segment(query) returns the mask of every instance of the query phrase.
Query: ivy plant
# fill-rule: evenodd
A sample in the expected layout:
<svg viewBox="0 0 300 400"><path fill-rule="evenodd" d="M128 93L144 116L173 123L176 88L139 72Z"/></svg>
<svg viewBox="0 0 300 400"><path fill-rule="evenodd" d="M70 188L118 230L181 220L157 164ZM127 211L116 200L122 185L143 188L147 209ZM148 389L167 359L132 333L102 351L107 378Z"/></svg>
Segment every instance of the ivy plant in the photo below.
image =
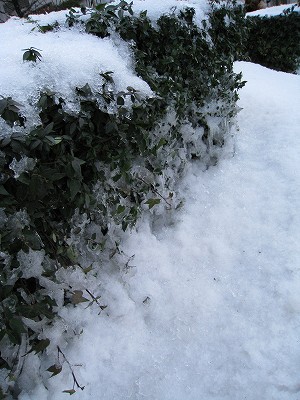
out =
<svg viewBox="0 0 300 400"><path fill-rule="evenodd" d="M15 348L26 348L26 354L40 354L51 345L50 341L37 326L50 326L57 315L58 304L50 289L53 285L63 292L64 306L72 306L90 300L83 296L83 291L57 278L59 269L73 267L87 272L91 269L82 264L84 259L101 259L109 262L120 250L120 243L116 233L134 227L141 213L168 213L180 206L181 201L176 192L176 185L188 162L198 159L209 165L216 163L219 152L225 142L237 111L238 90L243 86L241 75L233 73L232 63L243 48L242 31L244 15L237 3L211 2L210 20L197 23L194 10L189 8L162 16L154 26L145 12L134 14L131 3L121 2L117 5L99 5L83 20L80 13L71 9L67 19L69 29L78 23L89 33L101 38L119 35L133 49L136 73L149 84L155 95L151 97L143 97L132 87L117 91L112 71L103 71L100 75L102 84L97 90L88 84L73 89L78 105L78 112L69 112L65 104L68 100L47 89L41 91L35 106L38 111L40 123L34 126L26 126L26 116L22 115L22 106L9 97L0 99L0 116L7 127L7 135L0 138L0 219L1 233L0 272L0 346L12 346L12 353L0 358L0 367L6 369L17 380L20 354ZM37 48L25 49L24 60L36 62L42 58ZM53 375L60 374L61 368L52 361L47 371ZM70 394L82 386L75 379L73 388L65 391ZM86 291L92 303L98 304L99 298ZM38 268L27 268L34 260L38 260ZM65 359L63 350L58 348L59 357ZM9 390L9 385L2 389L3 393ZM107 306L99 303L100 311ZM51 31L46 27L43 32Z"/></svg>

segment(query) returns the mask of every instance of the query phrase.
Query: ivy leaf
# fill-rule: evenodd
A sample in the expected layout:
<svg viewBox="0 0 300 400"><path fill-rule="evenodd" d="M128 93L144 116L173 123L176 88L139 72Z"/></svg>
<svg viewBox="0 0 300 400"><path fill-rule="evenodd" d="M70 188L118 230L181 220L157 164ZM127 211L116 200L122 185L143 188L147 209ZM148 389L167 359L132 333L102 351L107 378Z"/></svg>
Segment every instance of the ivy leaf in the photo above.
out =
<svg viewBox="0 0 300 400"><path fill-rule="evenodd" d="M17 334L26 333L27 331L25 327L25 326L20 318L13 318L9 321L9 325Z"/></svg>
<svg viewBox="0 0 300 400"><path fill-rule="evenodd" d="M148 204L149 208L150 209L154 207L156 205L160 204L161 200L157 198L152 198L154 199L149 199L144 203L147 204Z"/></svg>
<svg viewBox="0 0 300 400"><path fill-rule="evenodd" d="M124 212L126 208L125 206L121 205L120 204L117 208L116 212L118 213L116 214L120 214Z"/></svg>
<svg viewBox="0 0 300 400"><path fill-rule="evenodd" d="M52 377L59 374L62 370L62 366L61 365L57 365L55 364L51 366L46 370L52 373L51 377Z"/></svg>
<svg viewBox="0 0 300 400"><path fill-rule="evenodd" d="M106 3L101 3L103 4L99 4L95 7L97 11L101 11L99 12L103 11L106 5Z"/></svg>
<svg viewBox="0 0 300 400"><path fill-rule="evenodd" d="M124 98L122 96L118 96L117 99L117 105L123 106L125 103Z"/></svg>
<svg viewBox="0 0 300 400"><path fill-rule="evenodd" d="M71 246L70 245L67 249L66 254L68 258L69 258L71 262L75 263L77 260L78 256L76 250Z"/></svg>
<svg viewBox="0 0 300 400"><path fill-rule="evenodd" d="M84 302L90 301L84 297L83 296L83 292L80 290L75 290L72 295L71 300L74 305Z"/></svg>
<svg viewBox="0 0 300 400"><path fill-rule="evenodd" d="M38 343L33 344L31 348L26 354L26 355L34 351L35 353L36 354L37 354L43 351L49 346L50 342L51 341L47 338L48 339L42 339L37 342Z"/></svg>
<svg viewBox="0 0 300 400"><path fill-rule="evenodd" d="M26 52L23 55L23 61L31 61L36 62L37 60L41 60L42 56L40 52L38 51L42 51L33 47L28 48L30 49L24 49L22 50Z"/></svg>
<svg viewBox="0 0 300 400"><path fill-rule="evenodd" d="M20 305L19 308L19 312L25 317L30 319L34 319L43 315L48 318L51 319L54 317L53 313L51 309L48 305L41 302L42 303L38 303L27 305Z"/></svg>
<svg viewBox="0 0 300 400"><path fill-rule="evenodd" d="M20 318L13 318L9 320L9 325L11 329L12 330L7 330L7 334L10 340L13 344L21 344L21 337L22 333L26 333L27 331L26 327L25 326Z"/></svg>
<svg viewBox="0 0 300 400"><path fill-rule="evenodd" d="M6 360L4 360L1 356L0 358L0 369L5 369L3 368L8 369L9 369L9 365ZM0 393L1 395L1 391ZM0 398L1 400L1 396Z"/></svg>
<svg viewBox="0 0 300 400"><path fill-rule="evenodd" d="M21 173L19 177L16 180L28 186L30 183L30 179L28 175L26 174L28 173L23 173L25 172Z"/></svg>
<svg viewBox="0 0 300 400"><path fill-rule="evenodd" d="M0 185L0 195L6 195L4 196L10 195L3 186L4 185Z"/></svg>
<svg viewBox="0 0 300 400"><path fill-rule="evenodd" d="M85 164L85 161L82 160L78 158L74 158L72 162L71 161L72 168L73 168L75 172L77 177L81 179L82 179L81 169L81 165Z"/></svg>
<svg viewBox="0 0 300 400"><path fill-rule="evenodd" d="M87 97L93 94L92 93L90 86L87 84L85 84L82 88L76 87L76 91L79 95Z"/></svg>
<svg viewBox="0 0 300 400"><path fill-rule="evenodd" d="M43 244L40 237L39 236L36 232L32 231L26 229L26 230L23 231L25 242L34 250L40 250L43 246Z"/></svg>
<svg viewBox="0 0 300 400"><path fill-rule="evenodd" d="M54 123L52 122L46 126L44 130L44 134L47 135L49 135L53 130Z"/></svg>
<svg viewBox="0 0 300 400"><path fill-rule="evenodd" d="M80 192L81 186L81 182L78 180L72 179L74 180L68 181L69 189L70 187L71 200L74 200L75 196Z"/></svg>
<svg viewBox="0 0 300 400"><path fill-rule="evenodd" d="M71 395L75 394L77 392L73 389L69 389L71 390L64 390L63 393L67 393Z"/></svg>

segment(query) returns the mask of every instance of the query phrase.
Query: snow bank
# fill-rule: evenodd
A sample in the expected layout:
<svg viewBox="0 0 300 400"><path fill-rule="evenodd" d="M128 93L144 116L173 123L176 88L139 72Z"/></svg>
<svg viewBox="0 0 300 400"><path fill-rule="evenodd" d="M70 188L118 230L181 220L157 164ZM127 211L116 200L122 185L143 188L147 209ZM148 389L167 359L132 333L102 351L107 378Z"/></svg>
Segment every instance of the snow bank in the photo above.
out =
<svg viewBox="0 0 300 400"><path fill-rule="evenodd" d="M142 95L152 95L152 91L146 83L134 73L132 53L126 43L117 38L110 38L100 39L95 36L82 32L79 28L64 28L44 34L37 31L37 24L16 18L12 18L5 23L0 25L1 49L0 78L0 95L6 97L11 96L14 100L23 104L25 115L30 115L35 113L33 106L34 102L38 99L40 91L46 88L57 93L65 99L70 99L68 106L72 107L71 101L75 101L74 90L76 86L81 87L87 83L95 90L100 89L103 80L99 74L108 71L112 71L117 90L126 90L126 86L131 86L140 91ZM34 16L36 22L41 25L53 24L56 20L63 24L66 18L66 11L44 15ZM22 58L25 48L34 47L41 50L42 60L36 63L28 62L23 62Z"/></svg>
<svg viewBox="0 0 300 400"><path fill-rule="evenodd" d="M300 12L300 7L298 7L296 1L295 3L287 5L288 4L277 6L271 7L247 13L247 16L263 16L261 17L268 16L274 16L282 14L285 10L289 10L296 5L295 10L296 11Z"/></svg>
<svg viewBox="0 0 300 400"><path fill-rule="evenodd" d="M194 8L197 16L197 20L200 26L202 20L206 18L206 15L209 10L209 5L207 0L163 0L165 1L157 0L133 0L133 8L134 12L139 13L143 11L147 10L147 15L152 21L156 21L161 15L168 14L173 11L173 12L177 12L185 8ZM112 4L117 4L120 2L117 0Z"/></svg>
<svg viewBox="0 0 300 400"><path fill-rule="evenodd" d="M103 39L87 34L78 26L67 28L65 22L68 11L61 11L43 15L31 15L29 20L21 19L14 17L0 25L1 49L0 78L0 95L12 98L24 106L22 110L32 123L38 123L38 119L34 105L41 91L46 88L69 100L67 107L76 109L76 102L74 91L76 86L80 87L88 83L92 89L96 90L103 83L99 73L113 71L117 91L126 90L127 85L133 87L145 96L153 94L148 85L134 73L133 56L129 44L119 39L116 35ZM197 13L197 20L200 25L209 8L208 1L188 0L184 1L170 0L165 1L135 0L133 7L135 13L148 10L148 15L154 22L162 14L189 7L195 8ZM24 50L31 47L39 49L43 59L35 63L22 61ZM60 29L44 34L38 31L38 25L54 24L56 20L61 25ZM13 30L14 36L10 35ZM83 16L84 20L88 16Z"/></svg>

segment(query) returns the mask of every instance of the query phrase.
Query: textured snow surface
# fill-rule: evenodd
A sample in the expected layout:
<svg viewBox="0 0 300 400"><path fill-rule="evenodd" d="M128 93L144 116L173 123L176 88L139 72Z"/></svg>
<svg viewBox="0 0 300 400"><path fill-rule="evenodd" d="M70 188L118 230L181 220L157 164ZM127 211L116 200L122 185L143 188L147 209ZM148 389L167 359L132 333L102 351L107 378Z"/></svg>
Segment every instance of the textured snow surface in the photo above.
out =
<svg viewBox="0 0 300 400"><path fill-rule="evenodd" d="M158 19L161 15L166 14L170 14L170 11L178 11L188 7L191 7L195 9L197 16L197 20L200 25L200 21L205 18L205 14L209 9L209 5L207 0L163 0L165 1L157 0L133 0L133 8L134 12L138 13L147 10L147 16L154 21ZM118 5L119 1L118 0L113 3Z"/></svg>
<svg viewBox="0 0 300 400"><path fill-rule="evenodd" d="M129 272L117 281L113 276L105 275L99 284L103 289L103 298L109 302L108 311L99 315L91 308L64 309L64 316L71 325L78 321L84 325L83 333L71 342L65 353L74 367L78 380L87 387L74 395L74 399L129 400L258 400L298 400L300 395L300 327L300 217L299 213L300 201L299 167L300 141L299 129L300 77L274 71L249 63L236 63L235 71L242 71L248 83L241 91L239 122L240 130L236 136L236 155L203 172L195 163L180 187L187 200L174 225L154 230L145 220L129 237L122 249L130 256L134 255ZM24 384L28 386L20 396L20 400L58 400L67 398L61 391L72 387L72 377L66 365L61 374L45 382L47 390L37 376L42 370L29 356L25 362Z"/></svg>
<svg viewBox="0 0 300 400"><path fill-rule="evenodd" d="M31 23L18 18L12 18L5 23L0 25L1 51L0 74L0 95L5 97L10 96L23 105L22 111L28 116L37 114L32 105L38 98L41 91L48 89L63 97L73 100L66 106L74 107L75 99L75 88L84 86L87 82L96 91L101 89L103 80L99 74L108 71L112 71L117 90L126 90L126 86L131 86L140 91L142 95L152 95L152 92L147 84L134 73L133 69L132 54L128 45L117 37L100 39L95 36L82 32L78 27L71 29L65 28L45 34L37 31L37 24L44 25L51 24L58 20L63 25L66 19L66 10L48 15L32 16L37 23ZM35 63L31 62L23 62L23 50L32 47L39 49L43 59Z"/></svg>
<svg viewBox="0 0 300 400"><path fill-rule="evenodd" d="M258 10L251 12L247 13L248 16L274 16L282 14L285 10L289 10L294 6L296 6L294 10L300 12L300 7L298 7L296 2L288 5L287 4L278 6L270 7L264 9Z"/></svg>

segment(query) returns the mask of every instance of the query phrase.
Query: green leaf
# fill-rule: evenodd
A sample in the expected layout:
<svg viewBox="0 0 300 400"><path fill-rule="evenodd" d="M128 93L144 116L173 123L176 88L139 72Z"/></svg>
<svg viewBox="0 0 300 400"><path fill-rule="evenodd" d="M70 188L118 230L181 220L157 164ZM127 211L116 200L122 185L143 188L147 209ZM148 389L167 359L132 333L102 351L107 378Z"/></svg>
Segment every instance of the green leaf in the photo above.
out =
<svg viewBox="0 0 300 400"><path fill-rule="evenodd" d="M37 354L43 351L49 346L50 342L49 338L45 339L38 340L38 342L32 345L31 349L25 354L28 354L32 352L36 352L34 353Z"/></svg>
<svg viewBox="0 0 300 400"><path fill-rule="evenodd" d="M7 330L7 332L6 332L11 342L15 344L21 344L21 337L22 333L26 333L28 331L27 330L21 319L22 318L15 318L17 317L10 319L9 324L11 330Z"/></svg>
<svg viewBox="0 0 300 400"><path fill-rule="evenodd" d="M80 88L76 87L76 90L78 94L85 97L93 95L92 94L92 92L90 86L87 84L85 85L84 86Z"/></svg>
<svg viewBox="0 0 300 400"><path fill-rule="evenodd" d="M75 250L75 249L71 246L67 248L66 254L68 258L69 258L71 262L75 263L77 260L78 256Z"/></svg>
<svg viewBox="0 0 300 400"><path fill-rule="evenodd" d="M0 342L6 334L8 332L4 329L2 330L0 330ZM1 369L1 365L0 363L0 367Z"/></svg>
<svg viewBox="0 0 300 400"><path fill-rule="evenodd" d="M118 127L116 123L112 122L108 122L105 127L105 132L108 134L112 132L114 132L118 131Z"/></svg>
<svg viewBox="0 0 300 400"><path fill-rule="evenodd" d="M96 10L101 12L102 11L104 10L107 3L101 3L103 4L98 4L95 8Z"/></svg>
<svg viewBox="0 0 300 400"><path fill-rule="evenodd" d="M44 129L44 133L45 135L49 135L53 130L54 124L52 121L51 123L47 125Z"/></svg>
<svg viewBox="0 0 300 400"><path fill-rule="evenodd" d="M6 190L3 185L0 185L0 195L4 195L5 196L10 195Z"/></svg>
<svg viewBox="0 0 300 400"><path fill-rule="evenodd" d="M3 368L8 369L9 369L9 364L5 361L7 360L4 360L1 356L0 359L0 369L5 369ZM1 400L1 396L0 398Z"/></svg>
<svg viewBox="0 0 300 400"><path fill-rule="evenodd" d="M13 330L19 334L28 332L27 331L27 330L21 319L22 318L16 318L17 317L10 319L9 324L9 325Z"/></svg>
<svg viewBox="0 0 300 400"><path fill-rule="evenodd" d="M84 297L83 296L83 292L80 290L75 290L72 294L71 300L74 305L75 305L80 303L90 301Z"/></svg>
<svg viewBox="0 0 300 400"><path fill-rule="evenodd" d="M43 246L41 239L37 233L29 230L24 230L23 232L25 241L28 245L28 246L34 250L41 250L41 249Z"/></svg>
<svg viewBox="0 0 300 400"><path fill-rule="evenodd" d="M157 198L151 198L153 199L149 199L144 203L147 204L149 207L149 209L153 208L156 205L160 204L161 200Z"/></svg>
<svg viewBox="0 0 300 400"><path fill-rule="evenodd" d="M18 178L15 179L18 181L28 186L30 183L30 179L27 173L23 172L23 174L22 172Z"/></svg>
<svg viewBox="0 0 300 400"><path fill-rule="evenodd" d="M27 305L20 305L19 307L19 311L21 315L25 317L30 319L34 319L43 315L50 319L54 318L54 314L53 312L47 304L45 304L41 302L42 303L38 303Z"/></svg>
<svg viewBox="0 0 300 400"><path fill-rule="evenodd" d="M63 393L67 393L71 395L75 394L77 392L73 389L69 389L71 390L64 390Z"/></svg>
<svg viewBox="0 0 300 400"><path fill-rule="evenodd" d="M60 180L65 177L66 177L66 173L55 172L54 171L50 177L49 175L49 180L50 178L52 182Z"/></svg>
<svg viewBox="0 0 300 400"><path fill-rule="evenodd" d="M81 182L78 180L73 179L73 180L70 181L69 179L68 183L69 187L71 196L71 200L74 200L75 196L80 192L81 186Z"/></svg>
<svg viewBox="0 0 300 400"><path fill-rule="evenodd" d="M46 370L52 373L51 377L52 377L59 374L62 370L62 366L61 365L57 365L55 364L51 366Z"/></svg>
<svg viewBox="0 0 300 400"><path fill-rule="evenodd" d="M23 61L31 60L30 59L31 55L30 51L26 51L23 55Z"/></svg>
<svg viewBox="0 0 300 400"><path fill-rule="evenodd" d="M117 208L117 214L120 214L124 212L126 208L125 206L121 205L120 204Z"/></svg>
<svg viewBox="0 0 300 400"><path fill-rule="evenodd" d="M86 268L83 268L83 272L86 274L92 270L93 268L93 266L91 265Z"/></svg>
<svg viewBox="0 0 300 400"><path fill-rule="evenodd" d="M124 98L122 96L118 96L117 99L117 105L123 106L125 103Z"/></svg>
<svg viewBox="0 0 300 400"><path fill-rule="evenodd" d="M74 158L72 162L71 163L72 167L76 173L76 176L80 178L82 178L81 169L81 165L85 164L85 161L78 158Z"/></svg>
<svg viewBox="0 0 300 400"><path fill-rule="evenodd" d="M40 50L33 47L28 48L30 49L24 49L22 50L26 52L23 55L23 61L31 61L36 62L37 60L41 60L42 57L39 51L37 50Z"/></svg>

